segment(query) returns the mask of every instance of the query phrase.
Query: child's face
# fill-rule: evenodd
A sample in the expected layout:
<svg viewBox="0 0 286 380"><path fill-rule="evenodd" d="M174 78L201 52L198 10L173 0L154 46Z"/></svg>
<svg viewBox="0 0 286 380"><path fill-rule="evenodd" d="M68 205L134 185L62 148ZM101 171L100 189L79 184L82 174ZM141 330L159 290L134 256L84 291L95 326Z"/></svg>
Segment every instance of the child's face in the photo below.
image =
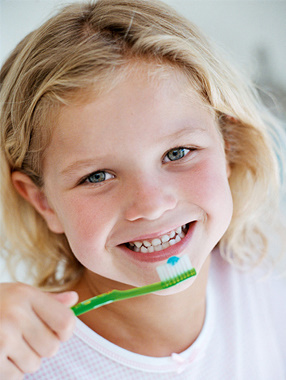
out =
<svg viewBox="0 0 286 380"><path fill-rule="evenodd" d="M65 233L75 256L88 269L106 278L136 286L159 280L154 268L174 255L188 254L195 268L199 271L211 251L227 229L232 216L232 200L228 180L229 169L226 161L223 143L213 117L207 109L203 107L198 95L186 91L190 85L181 73L169 72L167 77L150 80L146 67L142 65L141 69L136 69L109 92L87 104L63 108L50 145L46 152L44 164L45 195L53 211L47 219L52 230ZM176 243L173 230L186 225L188 229L185 237ZM144 252L136 252L132 242L144 242ZM166 244L156 248L154 239L163 237Z"/></svg>

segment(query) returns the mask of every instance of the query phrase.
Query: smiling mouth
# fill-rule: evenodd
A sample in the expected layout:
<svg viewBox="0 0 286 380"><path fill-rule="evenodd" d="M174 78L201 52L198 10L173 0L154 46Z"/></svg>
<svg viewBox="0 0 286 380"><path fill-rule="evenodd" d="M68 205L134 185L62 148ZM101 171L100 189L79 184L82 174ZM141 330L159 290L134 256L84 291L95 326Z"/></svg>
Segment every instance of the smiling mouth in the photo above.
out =
<svg viewBox="0 0 286 380"><path fill-rule="evenodd" d="M148 253L158 252L168 248L171 246L175 245L185 238L189 228L189 223L177 228L177 229L173 230L168 233L156 238L149 240L135 241L126 243L125 246L129 249L135 252Z"/></svg>

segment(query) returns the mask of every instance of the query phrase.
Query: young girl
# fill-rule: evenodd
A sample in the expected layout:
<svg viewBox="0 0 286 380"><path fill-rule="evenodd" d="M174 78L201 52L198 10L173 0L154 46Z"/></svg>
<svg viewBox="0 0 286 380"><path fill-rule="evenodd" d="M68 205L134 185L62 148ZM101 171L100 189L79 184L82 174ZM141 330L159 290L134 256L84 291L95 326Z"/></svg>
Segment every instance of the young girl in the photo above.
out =
<svg viewBox="0 0 286 380"><path fill-rule="evenodd" d="M284 175L278 146L285 136L260 105L255 94L219 56L195 27L162 3L134 0L100 0L95 2L70 5L25 38L15 49L1 70L1 178L3 254L15 274L18 263L25 268L34 286L21 283L1 283L0 368L1 379L210 379L284 379L286 374L285 297L285 281L272 273L266 277L264 269L284 257L268 247L268 236L274 236L280 187ZM107 305L76 318L69 308L77 302L114 289L122 290L158 282L155 268L173 256L188 255L198 274L168 290Z"/></svg>

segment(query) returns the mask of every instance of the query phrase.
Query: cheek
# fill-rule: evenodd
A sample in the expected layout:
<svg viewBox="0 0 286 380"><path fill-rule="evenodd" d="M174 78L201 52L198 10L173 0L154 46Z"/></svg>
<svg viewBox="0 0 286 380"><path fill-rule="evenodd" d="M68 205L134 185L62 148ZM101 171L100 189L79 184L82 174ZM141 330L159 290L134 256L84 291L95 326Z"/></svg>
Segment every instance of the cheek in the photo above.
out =
<svg viewBox="0 0 286 380"><path fill-rule="evenodd" d="M230 220L232 213L232 198L227 175L226 165L224 159L218 159L217 157L213 159L209 158L201 161L197 166L190 171L189 175L186 175L183 180L183 186L185 195L189 197L191 202L197 205L203 209L209 218L225 218Z"/></svg>
<svg viewBox="0 0 286 380"><path fill-rule="evenodd" d="M94 255L98 252L102 252L104 249L107 236L114 219L114 209L111 202L104 201L92 196L88 197L71 197L71 199L65 199L65 200L62 210L62 216L65 233L70 244L72 250L76 257L81 261L79 256L90 256L90 254Z"/></svg>

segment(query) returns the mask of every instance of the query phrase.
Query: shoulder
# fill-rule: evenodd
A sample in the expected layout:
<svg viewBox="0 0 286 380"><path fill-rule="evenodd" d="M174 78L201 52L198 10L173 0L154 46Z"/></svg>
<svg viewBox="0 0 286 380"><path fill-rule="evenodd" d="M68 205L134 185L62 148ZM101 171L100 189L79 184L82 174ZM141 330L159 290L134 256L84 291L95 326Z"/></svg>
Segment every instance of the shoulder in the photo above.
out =
<svg viewBox="0 0 286 380"><path fill-rule="evenodd" d="M257 305L266 306L273 309L272 312L285 315L286 313L286 304L285 300L286 290L286 273L283 275L271 270L267 271L259 267L249 270L243 271L234 267L223 259L220 254L219 250L216 249L212 254L212 258L210 272L210 282L215 288L219 289L222 295L235 292L235 295L240 298L241 297L248 301L253 297L252 301Z"/></svg>
<svg viewBox="0 0 286 380"><path fill-rule="evenodd" d="M274 272L268 274L257 268L251 271L242 271L235 268L221 258L219 251L217 249L213 254L210 272L208 291L215 309L214 313L217 317L218 323L222 322L221 333L228 334L227 330L229 325L229 333L233 338L238 337L244 337L244 342L247 342L248 346L260 346L260 354L264 348L264 353L260 358L267 357L269 350L268 344L276 347L278 356L282 357L282 362L286 357L286 330L284 326L286 318L286 277L280 276Z"/></svg>

